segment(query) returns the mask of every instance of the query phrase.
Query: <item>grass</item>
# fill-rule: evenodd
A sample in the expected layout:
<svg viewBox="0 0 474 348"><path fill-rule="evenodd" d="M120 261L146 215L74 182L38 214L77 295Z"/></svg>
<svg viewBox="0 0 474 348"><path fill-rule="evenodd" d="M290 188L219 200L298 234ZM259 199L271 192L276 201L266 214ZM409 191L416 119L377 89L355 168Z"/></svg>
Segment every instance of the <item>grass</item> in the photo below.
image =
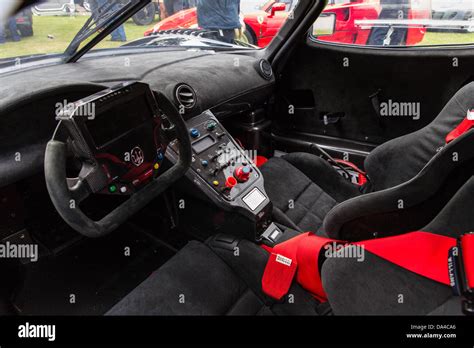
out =
<svg viewBox="0 0 474 348"><path fill-rule="evenodd" d="M16 57L34 54L57 53L62 53L85 22L89 16L34 16L33 20L34 36L24 38L19 42L8 42L0 46L0 58ZM463 44L474 43L474 33L445 33L429 32L425 34L423 41L417 45ZM138 26L130 20L125 24L126 37L128 41L143 37L144 32L154 25L146 26ZM122 42L111 42L110 37L102 42L95 48L111 48L121 46Z"/></svg>
<svg viewBox="0 0 474 348"><path fill-rule="evenodd" d="M423 40L417 45L440 45L453 44L451 45L460 44L470 44L474 43L474 33L454 33L432 32L427 32L425 35Z"/></svg>
<svg viewBox="0 0 474 348"><path fill-rule="evenodd" d="M34 36L24 38L19 42L14 42L8 41L4 44L0 46L0 58L4 58L22 56L34 54L55 53L61 53L65 50L76 34L87 20L88 16L33 16L33 24ZM125 25L125 30L128 41L143 37L144 32L154 24L147 26L139 26L133 23L130 19ZM123 43L110 41L110 35L108 39L102 41L96 48L112 48L122 45Z"/></svg>

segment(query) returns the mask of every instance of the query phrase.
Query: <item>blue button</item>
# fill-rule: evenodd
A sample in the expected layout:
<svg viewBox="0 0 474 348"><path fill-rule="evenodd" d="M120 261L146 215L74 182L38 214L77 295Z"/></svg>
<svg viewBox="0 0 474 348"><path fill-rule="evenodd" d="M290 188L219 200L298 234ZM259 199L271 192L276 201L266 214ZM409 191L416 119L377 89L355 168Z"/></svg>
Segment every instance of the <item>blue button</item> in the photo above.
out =
<svg viewBox="0 0 474 348"><path fill-rule="evenodd" d="M203 167L207 167L209 163L208 162L207 160L203 160L201 163Z"/></svg>
<svg viewBox="0 0 474 348"><path fill-rule="evenodd" d="M197 129L193 128L190 130L190 134L192 138L198 138L200 136L200 132Z"/></svg>
<svg viewBox="0 0 474 348"><path fill-rule="evenodd" d="M251 171L249 167L243 167L242 172L245 174L249 174Z"/></svg>

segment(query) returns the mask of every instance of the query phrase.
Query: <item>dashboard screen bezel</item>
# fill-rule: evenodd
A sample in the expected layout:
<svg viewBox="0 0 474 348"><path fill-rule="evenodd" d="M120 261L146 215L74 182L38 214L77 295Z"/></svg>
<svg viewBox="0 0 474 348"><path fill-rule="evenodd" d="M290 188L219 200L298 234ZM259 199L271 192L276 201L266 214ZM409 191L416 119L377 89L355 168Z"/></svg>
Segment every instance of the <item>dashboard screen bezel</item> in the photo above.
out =
<svg viewBox="0 0 474 348"><path fill-rule="evenodd" d="M141 97L145 97L146 105L142 105L147 115L145 120L135 127L124 132L103 143L97 143L90 129L93 125L94 121L81 116L73 115L72 119L79 132L82 136L92 154L100 153L111 147L115 143L137 129L141 127L149 121L150 123L155 122L156 118L161 114L156 101L152 92L148 85L137 82L125 83L117 86L84 99L78 102L78 109L89 103L95 103L95 118L104 117L104 114L111 109ZM137 110L137 114L144 111Z"/></svg>

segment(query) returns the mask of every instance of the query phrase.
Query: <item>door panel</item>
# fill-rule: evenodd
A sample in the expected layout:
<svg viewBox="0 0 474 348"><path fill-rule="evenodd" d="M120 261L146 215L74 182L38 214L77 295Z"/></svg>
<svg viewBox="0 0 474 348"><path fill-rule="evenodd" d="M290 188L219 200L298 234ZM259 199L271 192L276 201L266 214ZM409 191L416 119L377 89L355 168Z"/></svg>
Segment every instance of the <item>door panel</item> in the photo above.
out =
<svg viewBox="0 0 474 348"><path fill-rule="evenodd" d="M474 63L472 53L466 49L434 49L428 50L416 49L356 48L316 43L309 40L300 44L287 64L279 84L279 93L276 104L275 131L283 134L292 131L292 138L298 137L298 133L308 133L313 135L338 138L371 144L380 144L394 138L417 130L430 123L459 88L472 80ZM406 116L395 116L398 107L398 114L402 113Z"/></svg>

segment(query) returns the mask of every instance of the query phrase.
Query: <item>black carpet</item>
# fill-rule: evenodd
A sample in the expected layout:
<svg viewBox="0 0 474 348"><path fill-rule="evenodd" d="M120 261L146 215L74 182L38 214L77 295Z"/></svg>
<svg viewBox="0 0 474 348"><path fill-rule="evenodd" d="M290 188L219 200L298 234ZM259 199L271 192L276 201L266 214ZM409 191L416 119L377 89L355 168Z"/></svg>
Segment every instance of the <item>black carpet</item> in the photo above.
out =
<svg viewBox="0 0 474 348"><path fill-rule="evenodd" d="M102 315L148 276L173 256L174 252L164 245L157 242L153 239L128 227L123 227L107 237L100 239L85 239L61 254L44 258L37 262L23 266L22 273L23 282L16 291L13 299L13 303L18 312L24 315ZM130 250L130 256L126 256L127 246ZM75 296L75 303L70 302Z"/></svg>

